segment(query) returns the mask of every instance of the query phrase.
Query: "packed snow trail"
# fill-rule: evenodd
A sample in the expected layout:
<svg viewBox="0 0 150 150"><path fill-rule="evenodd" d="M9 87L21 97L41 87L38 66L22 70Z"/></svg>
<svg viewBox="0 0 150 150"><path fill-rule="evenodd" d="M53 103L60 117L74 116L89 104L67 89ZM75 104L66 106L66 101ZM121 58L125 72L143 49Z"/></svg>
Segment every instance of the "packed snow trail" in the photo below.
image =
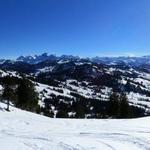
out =
<svg viewBox="0 0 150 150"><path fill-rule="evenodd" d="M11 112L7 112L3 109L5 105L0 103L0 149L3 150L150 150L150 118L148 117L139 119L121 120L110 120L108 119L104 120L90 119L92 120L82 119L52 119L39 115L17 109L11 107Z"/></svg>

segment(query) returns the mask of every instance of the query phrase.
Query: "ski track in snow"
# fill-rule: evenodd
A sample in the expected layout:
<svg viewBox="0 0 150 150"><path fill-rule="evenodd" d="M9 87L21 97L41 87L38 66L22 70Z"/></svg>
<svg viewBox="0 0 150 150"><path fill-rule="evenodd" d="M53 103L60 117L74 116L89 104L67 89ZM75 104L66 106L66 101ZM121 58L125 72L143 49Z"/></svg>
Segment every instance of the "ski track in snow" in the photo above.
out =
<svg viewBox="0 0 150 150"><path fill-rule="evenodd" d="M123 120L111 120L107 119L103 120L91 119L87 120L79 119L52 119L14 108L11 107L11 112L0 111L0 149L5 150L150 150L150 119L149 117L137 119ZM0 108L4 107L4 104L0 104Z"/></svg>

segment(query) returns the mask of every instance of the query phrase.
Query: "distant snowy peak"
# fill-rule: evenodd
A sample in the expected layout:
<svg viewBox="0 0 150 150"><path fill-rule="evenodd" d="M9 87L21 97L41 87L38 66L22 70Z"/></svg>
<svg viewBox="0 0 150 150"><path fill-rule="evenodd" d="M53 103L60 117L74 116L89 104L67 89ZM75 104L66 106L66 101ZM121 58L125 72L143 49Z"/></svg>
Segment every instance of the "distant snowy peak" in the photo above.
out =
<svg viewBox="0 0 150 150"><path fill-rule="evenodd" d="M142 57L97 57L91 58L91 61L98 63L104 63L108 65L114 64L118 65L117 64L121 63L121 62L131 66L138 66L144 64L150 64L150 56L144 56Z"/></svg>
<svg viewBox="0 0 150 150"><path fill-rule="evenodd" d="M54 55L48 55L47 53L43 53L42 55L26 56L21 56L16 59L18 61L27 62L25 63L35 64L40 62L45 61L49 59L54 59L52 60L56 59L56 56Z"/></svg>
<svg viewBox="0 0 150 150"><path fill-rule="evenodd" d="M0 64L6 63L4 62L7 60L3 59L0 59Z"/></svg>
<svg viewBox="0 0 150 150"><path fill-rule="evenodd" d="M62 60L60 61L74 60L81 59L77 56L67 55L63 55L59 57L52 54L50 55L46 54L48 53L44 53L40 55L28 56L21 56L16 59L18 61L20 61L32 64L36 64L41 62L49 60L47 61L53 61L60 60L58 61Z"/></svg>

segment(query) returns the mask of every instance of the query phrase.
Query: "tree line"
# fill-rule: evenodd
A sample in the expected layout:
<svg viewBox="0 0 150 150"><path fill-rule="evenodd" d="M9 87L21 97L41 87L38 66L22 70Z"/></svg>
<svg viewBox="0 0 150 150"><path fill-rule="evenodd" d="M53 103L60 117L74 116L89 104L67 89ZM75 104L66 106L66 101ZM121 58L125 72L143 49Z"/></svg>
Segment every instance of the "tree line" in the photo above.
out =
<svg viewBox="0 0 150 150"><path fill-rule="evenodd" d="M108 101L104 101L96 99L85 98L84 96L80 95L77 93L72 92L71 95L75 97L75 100L74 98L70 98L63 96L57 96L53 94L49 96L51 96L51 98L46 98L44 101L45 106L42 107L40 111L44 113L44 115L51 117L62 118L130 118L141 117L145 115L145 110L141 108L135 106L129 105L128 99L125 93L117 93L113 92L108 99ZM54 114L54 111L58 113ZM61 100L63 99L64 101Z"/></svg>

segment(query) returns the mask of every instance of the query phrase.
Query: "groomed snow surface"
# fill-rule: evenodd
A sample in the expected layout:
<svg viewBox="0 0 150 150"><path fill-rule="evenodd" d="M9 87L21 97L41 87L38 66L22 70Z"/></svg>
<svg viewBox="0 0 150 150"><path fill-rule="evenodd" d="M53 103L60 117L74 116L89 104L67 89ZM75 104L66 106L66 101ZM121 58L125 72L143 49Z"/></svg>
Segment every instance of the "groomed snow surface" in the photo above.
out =
<svg viewBox="0 0 150 150"><path fill-rule="evenodd" d="M7 112L4 110L5 104L0 104L0 149L3 150L150 150L150 119L149 117L137 119L123 120L108 120L110 119L102 120L98 120L94 119L90 120L84 119L53 119L38 115L11 107L11 112Z"/></svg>

